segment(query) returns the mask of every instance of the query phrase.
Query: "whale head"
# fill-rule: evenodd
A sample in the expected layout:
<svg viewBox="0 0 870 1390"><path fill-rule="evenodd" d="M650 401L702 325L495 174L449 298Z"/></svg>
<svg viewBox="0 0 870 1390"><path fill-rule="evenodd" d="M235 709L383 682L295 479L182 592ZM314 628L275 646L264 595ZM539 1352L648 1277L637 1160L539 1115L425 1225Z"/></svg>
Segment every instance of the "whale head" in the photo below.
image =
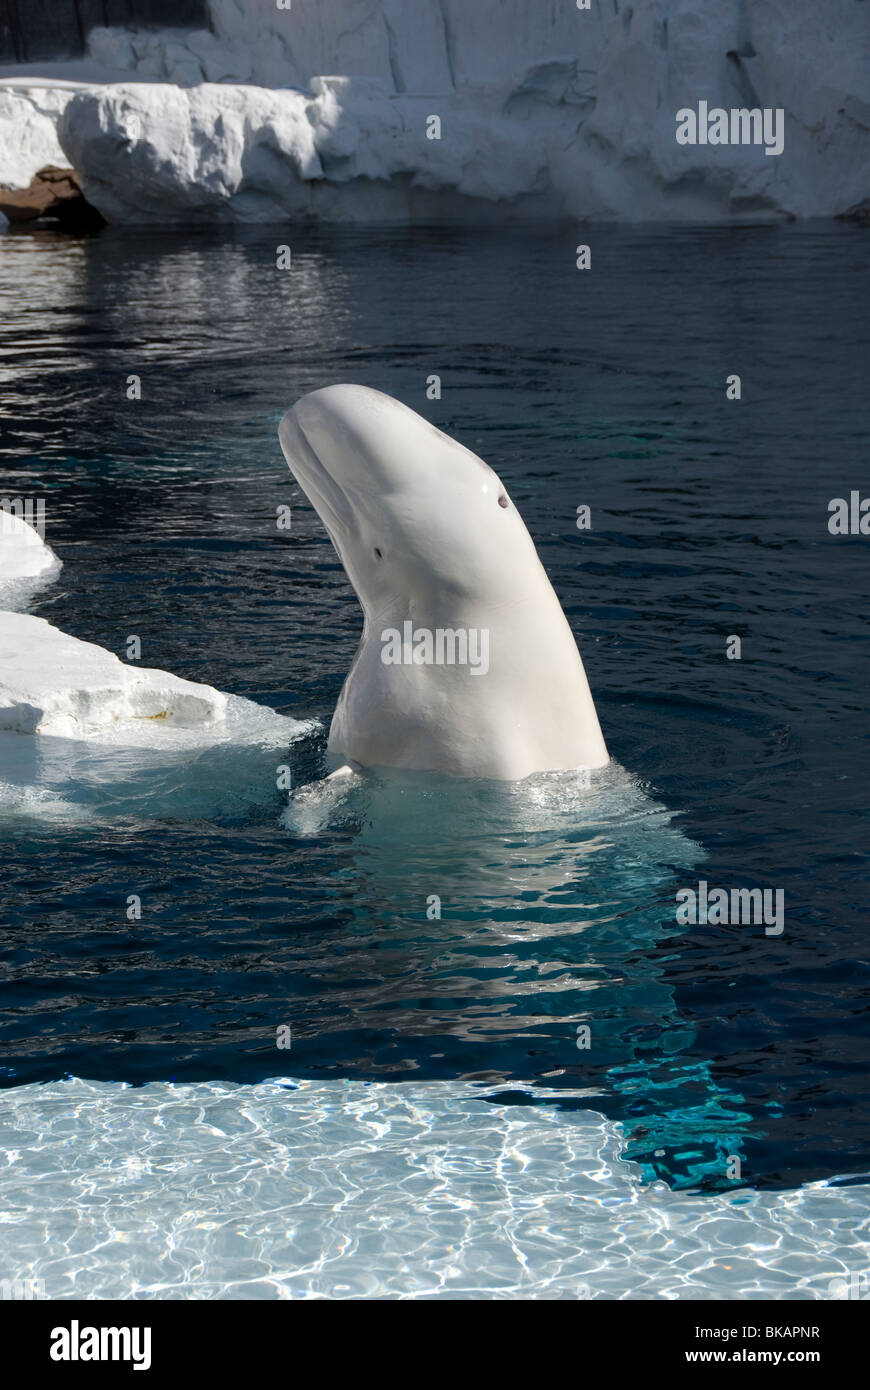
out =
<svg viewBox="0 0 870 1390"><path fill-rule="evenodd" d="M288 465L323 522L368 618L390 611L420 612L437 596L439 606L456 612L469 602L489 601L500 604L529 599L529 573L547 582L529 534L498 475L483 460L405 406L379 391L357 385L333 385L304 396L281 420L278 434Z"/></svg>

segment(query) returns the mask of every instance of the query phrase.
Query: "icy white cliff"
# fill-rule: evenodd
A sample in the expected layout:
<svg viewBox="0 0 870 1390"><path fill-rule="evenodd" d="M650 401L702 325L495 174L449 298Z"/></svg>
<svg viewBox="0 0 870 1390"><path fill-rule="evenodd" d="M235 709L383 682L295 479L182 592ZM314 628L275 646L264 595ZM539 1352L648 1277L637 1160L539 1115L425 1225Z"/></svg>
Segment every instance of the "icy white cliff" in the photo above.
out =
<svg viewBox="0 0 870 1390"><path fill-rule="evenodd" d="M590 9L559 0L320 0L279 9L273 0L211 0L212 31L94 29L89 36L90 79L60 92L49 82L0 92L0 128L20 120L25 145L49 149L48 121L96 207L112 221L269 220L306 214L328 220L542 217L735 221L750 218L831 216L851 212L870 201L870 13L864 0L639 0L590 0ZM676 112L703 102L724 109L782 109L785 148L773 159L757 146L678 145L675 136Z"/></svg>

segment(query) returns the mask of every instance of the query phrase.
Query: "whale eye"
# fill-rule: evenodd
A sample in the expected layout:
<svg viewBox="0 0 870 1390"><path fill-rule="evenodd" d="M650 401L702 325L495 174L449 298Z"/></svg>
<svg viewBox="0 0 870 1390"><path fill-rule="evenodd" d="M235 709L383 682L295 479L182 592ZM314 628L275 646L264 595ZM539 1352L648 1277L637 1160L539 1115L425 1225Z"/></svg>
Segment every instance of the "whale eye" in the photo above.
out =
<svg viewBox="0 0 870 1390"><path fill-rule="evenodd" d="M373 551L374 555L377 559L382 559L382 552L380 548L376 546Z"/></svg>
<svg viewBox="0 0 870 1390"><path fill-rule="evenodd" d="M498 499L498 503L500 507L505 508L509 507L509 501L505 494L501 494Z"/></svg>

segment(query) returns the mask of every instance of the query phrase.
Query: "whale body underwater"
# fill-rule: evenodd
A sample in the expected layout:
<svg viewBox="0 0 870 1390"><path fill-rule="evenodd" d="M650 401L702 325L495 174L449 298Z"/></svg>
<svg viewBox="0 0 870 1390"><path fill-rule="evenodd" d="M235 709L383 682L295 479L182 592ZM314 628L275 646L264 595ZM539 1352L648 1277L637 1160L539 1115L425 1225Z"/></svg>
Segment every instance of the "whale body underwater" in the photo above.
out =
<svg viewBox="0 0 870 1390"><path fill-rule="evenodd" d="M364 612L363 634L332 718L327 750L345 769L382 767L515 781L536 773L602 767L609 759L577 644L524 523L497 474L484 461L404 405L378 391L358 385L333 385L305 395L281 419L278 436L290 469L325 526Z"/></svg>

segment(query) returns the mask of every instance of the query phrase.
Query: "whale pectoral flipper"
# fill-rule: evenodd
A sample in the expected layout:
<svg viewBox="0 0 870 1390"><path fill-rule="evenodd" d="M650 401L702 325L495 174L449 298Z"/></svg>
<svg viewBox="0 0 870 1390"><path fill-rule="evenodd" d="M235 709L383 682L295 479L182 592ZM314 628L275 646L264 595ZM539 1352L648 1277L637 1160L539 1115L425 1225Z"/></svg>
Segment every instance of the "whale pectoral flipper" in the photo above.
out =
<svg viewBox="0 0 870 1390"><path fill-rule="evenodd" d="M361 766L355 763L346 763L329 774L325 780L331 780L351 776L362 771Z"/></svg>

